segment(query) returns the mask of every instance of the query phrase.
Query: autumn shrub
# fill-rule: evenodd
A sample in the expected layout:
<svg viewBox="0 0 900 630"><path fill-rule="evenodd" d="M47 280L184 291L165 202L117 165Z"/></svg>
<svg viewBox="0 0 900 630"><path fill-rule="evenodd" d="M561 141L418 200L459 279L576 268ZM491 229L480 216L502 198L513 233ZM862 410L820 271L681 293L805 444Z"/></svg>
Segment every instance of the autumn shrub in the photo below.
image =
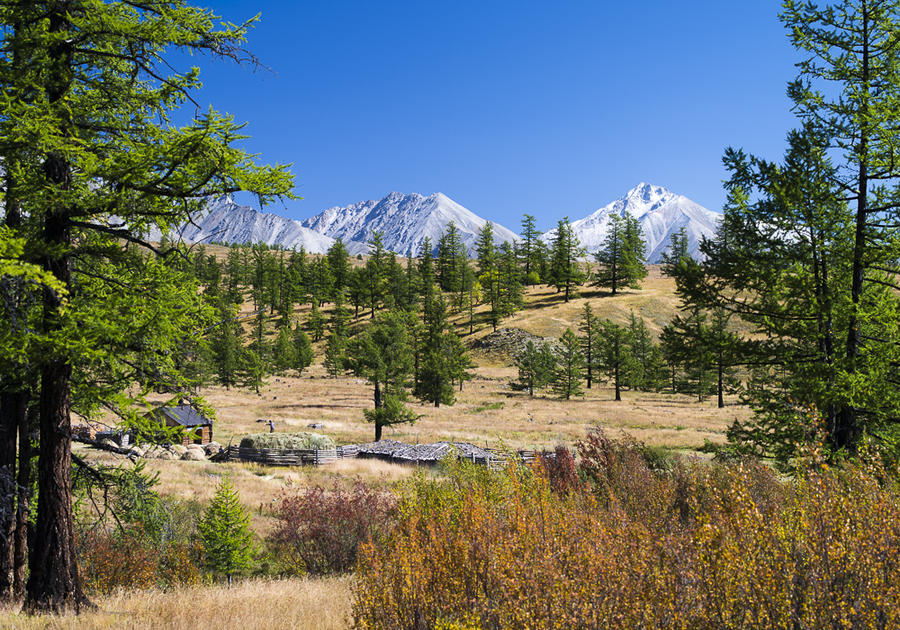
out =
<svg viewBox="0 0 900 630"><path fill-rule="evenodd" d="M552 454L544 453L539 454L540 464L543 468L543 472L553 490L559 493L566 493L578 489L581 485L575 460L570 450L564 446L557 446Z"/></svg>
<svg viewBox="0 0 900 630"><path fill-rule="evenodd" d="M146 588L150 587L165 588L178 585L194 585L202 582L198 550L189 542L174 542L164 546L159 545L135 528L130 528L123 531L94 530L81 532L78 537L79 567L85 587L90 593L107 594L119 588Z"/></svg>
<svg viewBox="0 0 900 630"><path fill-rule="evenodd" d="M274 514L278 524L268 538L269 547L281 557L284 565L293 573L330 574L347 572L355 565L359 546L365 541L382 537L388 529L395 515L396 503L393 495L370 487L358 480L348 488L336 483L330 487L317 485L298 492L285 491L276 502Z"/></svg>
<svg viewBox="0 0 900 630"><path fill-rule="evenodd" d="M144 461L139 461L131 465L90 467L84 463L74 475L74 510L76 518L76 539L80 571L86 589L94 593L105 594L119 588L148 587L166 588L171 586L197 584L202 580L199 548L195 540L196 520L200 507L198 503L159 495L154 489L160 474L146 472Z"/></svg>
<svg viewBox="0 0 900 630"><path fill-rule="evenodd" d="M398 507L398 521L387 538L362 545L355 586L354 616L358 628L681 628L685 629L792 628L900 628L900 493L895 485L861 467L810 470L791 480L779 479L769 468L746 460L727 465L675 460L669 470L654 470L640 445L632 441L611 441L598 433L581 453L580 472L585 483L576 491L558 492L542 463L530 469L514 465L496 473L461 463L448 469L446 479L416 476L403 491Z"/></svg>

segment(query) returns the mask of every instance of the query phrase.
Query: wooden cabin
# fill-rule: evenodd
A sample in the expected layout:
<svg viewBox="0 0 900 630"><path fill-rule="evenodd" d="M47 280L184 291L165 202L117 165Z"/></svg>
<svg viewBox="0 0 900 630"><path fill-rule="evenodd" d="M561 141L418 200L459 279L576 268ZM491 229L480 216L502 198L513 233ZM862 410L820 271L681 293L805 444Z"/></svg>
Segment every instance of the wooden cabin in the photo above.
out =
<svg viewBox="0 0 900 630"><path fill-rule="evenodd" d="M168 427L180 427L184 428L182 444L186 446L192 443L197 444L207 444L212 441L213 433L212 421L201 414L198 410L191 406L182 404L183 405L160 407L151 412L153 416L164 421Z"/></svg>

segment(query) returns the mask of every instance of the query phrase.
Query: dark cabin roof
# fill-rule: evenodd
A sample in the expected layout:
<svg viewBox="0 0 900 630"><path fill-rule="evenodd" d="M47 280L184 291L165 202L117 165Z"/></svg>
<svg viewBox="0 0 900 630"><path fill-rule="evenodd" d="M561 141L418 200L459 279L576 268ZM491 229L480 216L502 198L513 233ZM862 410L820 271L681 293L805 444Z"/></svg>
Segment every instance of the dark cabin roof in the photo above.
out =
<svg viewBox="0 0 900 630"><path fill-rule="evenodd" d="M191 427L207 425L211 425L212 421L204 416L194 408L188 405L180 405L172 407L160 407L153 411L154 415L162 415L176 424L187 427Z"/></svg>

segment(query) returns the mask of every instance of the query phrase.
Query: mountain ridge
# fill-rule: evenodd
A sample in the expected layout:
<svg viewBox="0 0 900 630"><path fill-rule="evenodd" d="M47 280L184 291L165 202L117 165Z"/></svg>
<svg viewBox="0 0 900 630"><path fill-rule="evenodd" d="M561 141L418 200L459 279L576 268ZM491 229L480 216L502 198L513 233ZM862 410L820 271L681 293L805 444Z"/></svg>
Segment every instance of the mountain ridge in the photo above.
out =
<svg viewBox="0 0 900 630"><path fill-rule="evenodd" d="M293 249L303 248L310 253L325 253L339 237L351 255L368 253L368 243L376 231L382 231L385 248L401 255L421 255L421 246L427 236L435 249L441 235L452 221L456 225L462 242L473 255L479 232L487 221L439 192L427 196L416 193L391 192L381 199L356 202L346 206L333 206L312 217L302 220L291 219L235 203L230 196L209 202L205 211L192 222L181 226L172 236L187 242L263 243ZM611 215L628 213L640 220L647 243L647 261L652 264L659 262L669 243L670 236L683 226L687 229L689 250L693 256L698 256L700 238L713 236L721 215L706 209L686 197L674 193L662 187L642 182L614 201L570 224L589 255L600 249L607 234ZM492 220L496 243L519 241L519 236ZM556 233L554 228L540 237L549 244Z"/></svg>
<svg viewBox="0 0 900 630"><path fill-rule="evenodd" d="M454 223L460 234L460 241L472 252L480 230L488 220L477 215L440 192L425 196L418 193L402 193L394 191L379 200L362 201L346 206L335 206L301 222L303 226L333 238L341 238L345 241L369 242L376 231L382 232L385 248L404 255L411 251L415 255L421 255L421 244L427 236L434 247L450 222ZM498 223L491 221L494 228L494 238L497 243L520 240L516 234Z"/></svg>

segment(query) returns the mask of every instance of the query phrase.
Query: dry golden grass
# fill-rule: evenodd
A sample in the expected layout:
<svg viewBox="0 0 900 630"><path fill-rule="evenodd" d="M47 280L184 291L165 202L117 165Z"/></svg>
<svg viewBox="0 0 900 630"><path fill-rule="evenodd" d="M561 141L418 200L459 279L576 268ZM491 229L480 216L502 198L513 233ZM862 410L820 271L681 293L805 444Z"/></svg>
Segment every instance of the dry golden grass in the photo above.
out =
<svg viewBox="0 0 900 630"><path fill-rule="evenodd" d="M611 388L603 386L588 390L583 398L563 401L544 396L531 397L510 389L509 382L516 374L515 367L478 367L476 379L466 383L455 405L436 408L426 404L411 404L421 418L413 425L386 427L384 437L413 442L459 440L499 446L501 442L510 447L552 446L559 442L570 442L583 436L593 425L600 424L614 432L623 430L650 444L689 449L702 445L705 439L720 441L727 426L736 418L745 418L748 411L735 403L718 410L713 399L699 403L690 396L624 391L622 402L614 402ZM353 377L327 378L320 366L314 366L300 378L284 377L273 378L258 396L251 392L210 388L203 393L219 414L215 438L225 443L266 426L255 421L260 418L273 419L277 431L293 432L307 430L310 423L324 424L322 431L342 443L368 442L374 438L373 426L364 420L362 410L372 406L372 389L364 380Z"/></svg>
<svg viewBox="0 0 900 630"><path fill-rule="evenodd" d="M576 331L585 303L589 302L595 315L623 324L628 322L631 311L645 320L651 332L658 335L662 328L678 311L679 301L675 293L675 284L673 280L663 275L659 265L648 266L648 277L643 281L641 289L626 289L613 296L607 291L588 285L579 287L568 303L564 301L564 294L551 287L542 285L527 288L525 294L525 308L502 320L500 327L519 328L543 337L560 337L568 327ZM491 333L491 328L485 322L487 318L488 306L482 305L476 309L476 329L471 337L476 339ZM460 334L468 333L468 313L462 313L453 318Z"/></svg>
<svg viewBox="0 0 900 630"><path fill-rule="evenodd" d="M538 448L574 442L599 423L613 436L625 432L649 444L690 451L708 441L721 442L731 421L748 417L750 411L734 402L720 410L712 399L701 403L686 395L623 392L623 402L614 402L611 387L596 387L577 400L561 401L544 395L533 398L510 389L509 381L516 376L508 357L475 353L477 378L467 383L454 406L411 405L421 417L416 424L385 428L384 437L412 442L465 441L491 447ZM349 376L328 378L321 364L324 349L320 341L315 364L300 376L271 376L258 393L244 389L205 388L202 393L218 414L213 437L222 444L236 443L242 435L268 430L264 420L274 419L277 432L307 431L312 423L324 424L323 432L342 444L370 442L374 436L373 426L364 420L363 410L372 406L372 388L364 380ZM219 477L229 473L253 519L254 528L263 535L270 527L267 507L282 489L360 477L370 483L386 486L412 473L409 468L368 460L350 460L322 467L276 468L247 464L148 460L148 470L160 472L160 492L205 503L213 494ZM641 290L628 290L616 296L585 286L568 303L551 287L528 288L525 309L502 321L501 326L520 328L544 337L559 337L566 328L576 328L586 301L598 316L626 323L632 310L645 319L652 332L657 333L679 308L673 281L663 276L658 266L652 266ZM467 312L452 316L468 345L492 331L486 320L486 305L478 307L476 330L469 336ZM120 457L82 448L87 458L121 461ZM310 306L298 307L301 320Z"/></svg>
<svg viewBox="0 0 900 630"><path fill-rule="evenodd" d="M158 629L238 628L242 630L288 628L300 628L314 630L336 630L350 627L350 578L320 579L247 580L230 587L223 585L173 589L167 592L153 590L120 592L94 601L99 609L76 616L41 616L31 617L0 610L0 627L15 630L59 629Z"/></svg>

